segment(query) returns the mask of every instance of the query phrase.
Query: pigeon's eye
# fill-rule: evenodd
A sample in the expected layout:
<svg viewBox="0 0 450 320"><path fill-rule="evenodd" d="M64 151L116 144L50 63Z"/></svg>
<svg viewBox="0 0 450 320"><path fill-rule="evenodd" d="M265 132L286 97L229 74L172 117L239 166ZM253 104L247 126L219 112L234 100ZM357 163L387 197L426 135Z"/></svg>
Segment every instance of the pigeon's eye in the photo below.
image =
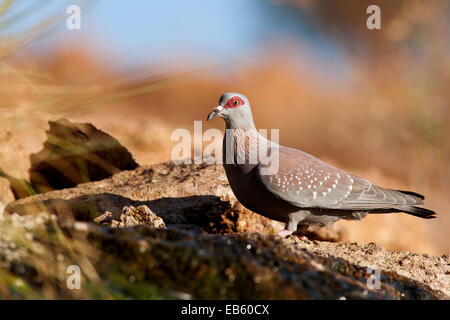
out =
<svg viewBox="0 0 450 320"><path fill-rule="evenodd" d="M227 100L226 107L227 108L236 108L242 105L244 105L244 101L239 97L238 96L234 96Z"/></svg>

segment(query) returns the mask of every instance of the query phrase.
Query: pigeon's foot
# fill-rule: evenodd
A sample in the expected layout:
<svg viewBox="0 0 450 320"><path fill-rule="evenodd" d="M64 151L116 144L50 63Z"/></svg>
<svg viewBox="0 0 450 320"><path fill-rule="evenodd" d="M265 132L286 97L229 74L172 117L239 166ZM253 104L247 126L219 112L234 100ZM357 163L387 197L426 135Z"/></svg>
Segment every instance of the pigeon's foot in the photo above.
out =
<svg viewBox="0 0 450 320"><path fill-rule="evenodd" d="M309 240L306 236L302 235L297 235L297 237L301 240L305 241Z"/></svg>
<svg viewBox="0 0 450 320"><path fill-rule="evenodd" d="M304 234L307 234L309 227L310 226L306 226L300 225L297 227L297 231L295 231L294 235L296 236L301 240L305 241L309 240L307 236Z"/></svg>

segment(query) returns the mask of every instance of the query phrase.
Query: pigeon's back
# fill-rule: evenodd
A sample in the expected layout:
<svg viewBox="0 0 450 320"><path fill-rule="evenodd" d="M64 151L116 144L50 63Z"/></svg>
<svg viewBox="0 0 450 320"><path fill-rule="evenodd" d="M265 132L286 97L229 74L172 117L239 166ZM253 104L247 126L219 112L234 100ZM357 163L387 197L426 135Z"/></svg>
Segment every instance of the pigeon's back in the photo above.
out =
<svg viewBox="0 0 450 320"><path fill-rule="evenodd" d="M389 212L396 210L412 210L411 214L427 217L431 217L428 212L410 206L423 204L423 197L416 193L382 188L374 185L369 181L336 168L305 152L287 147L280 146L278 158L279 164L279 169L274 175L266 175L262 174L263 164L258 167L258 179L270 192L284 200L300 208L317 208L328 209Z"/></svg>

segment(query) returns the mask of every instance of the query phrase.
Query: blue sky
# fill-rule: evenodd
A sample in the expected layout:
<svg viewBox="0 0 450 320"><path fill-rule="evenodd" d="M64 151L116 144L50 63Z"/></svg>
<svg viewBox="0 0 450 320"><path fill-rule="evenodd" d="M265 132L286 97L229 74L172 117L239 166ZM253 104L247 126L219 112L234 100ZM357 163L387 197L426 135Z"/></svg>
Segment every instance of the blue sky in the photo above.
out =
<svg viewBox="0 0 450 320"><path fill-rule="evenodd" d="M68 31L63 23L51 35L32 45L33 52L47 52L57 43L73 44L90 43L107 59L111 59L124 68L135 68L143 65L176 63L177 58L184 58L197 61L199 65L208 64L225 63L236 59L247 58L262 54L269 45L273 49L288 43L300 46L309 52L311 56L331 65L342 65L343 59L336 47L317 33L305 16L290 16L289 12L282 14L278 10L274 10L270 1L258 0L173 0L157 1L135 0L52 0L29 0L14 3L12 9L0 21L13 16L25 8L31 8L27 18L20 21L4 32L14 33L36 24L44 18L58 13L63 15L68 5L94 3L90 8L82 11L82 30Z"/></svg>

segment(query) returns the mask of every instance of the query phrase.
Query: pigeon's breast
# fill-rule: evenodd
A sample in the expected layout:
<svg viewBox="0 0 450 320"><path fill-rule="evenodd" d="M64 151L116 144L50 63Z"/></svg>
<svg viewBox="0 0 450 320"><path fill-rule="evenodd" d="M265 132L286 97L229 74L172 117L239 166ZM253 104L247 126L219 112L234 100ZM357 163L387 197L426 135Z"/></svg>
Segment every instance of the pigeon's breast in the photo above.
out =
<svg viewBox="0 0 450 320"><path fill-rule="evenodd" d="M224 164L224 168L231 188L234 194L241 204L250 210L274 220L285 222L287 222L288 214L299 210L299 208L290 204L274 195L261 185L256 175L257 169L255 166L251 171L245 172L235 165Z"/></svg>
<svg viewBox="0 0 450 320"><path fill-rule="evenodd" d="M299 210L300 209L277 197L266 189L259 181L257 175L257 171L258 161L252 162L251 152L252 144L252 137L248 138L244 131L237 131L235 128L232 133L224 136L223 147L223 164L231 188L234 194L241 204L248 209L274 220L286 222L288 214Z"/></svg>

